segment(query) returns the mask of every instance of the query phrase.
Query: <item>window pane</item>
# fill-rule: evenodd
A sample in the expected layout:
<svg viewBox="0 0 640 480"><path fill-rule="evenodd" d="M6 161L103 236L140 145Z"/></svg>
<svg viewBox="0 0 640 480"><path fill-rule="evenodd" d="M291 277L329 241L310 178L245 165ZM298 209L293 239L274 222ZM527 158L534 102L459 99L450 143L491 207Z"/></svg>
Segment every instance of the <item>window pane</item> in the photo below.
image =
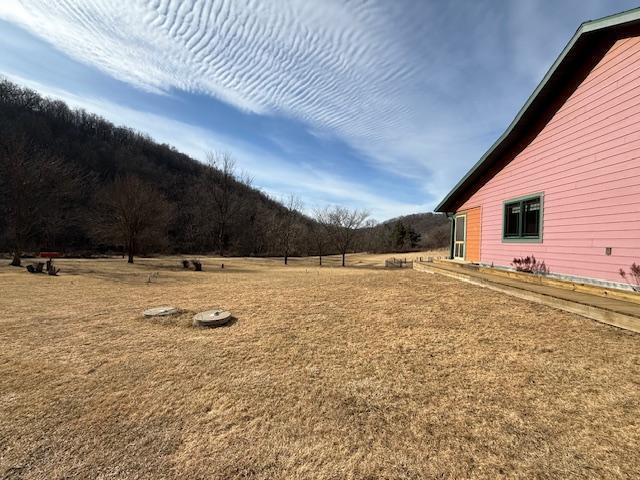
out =
<svg viewBox="0 0 640 480"><path fill-rule="evenodd" d="M540 198L533 199L523 202L524 215L523 232L523 236L539 236L540 230Z"/></svg>
<svg viewBox="0 0 640 480"><path fill-rule="evenodd" d="M460 217L456 217L455 233L455 237L456 241L464 241L465 237L465 218L466 217L462 216Z"/></svg>
<svg viewBox="0 0 640 480"><path fill-rule="evenodd" d="M519 236L519 229L521 210L520 203L514 203L505 205L505 228L504 237L515 237Z"/></svg>

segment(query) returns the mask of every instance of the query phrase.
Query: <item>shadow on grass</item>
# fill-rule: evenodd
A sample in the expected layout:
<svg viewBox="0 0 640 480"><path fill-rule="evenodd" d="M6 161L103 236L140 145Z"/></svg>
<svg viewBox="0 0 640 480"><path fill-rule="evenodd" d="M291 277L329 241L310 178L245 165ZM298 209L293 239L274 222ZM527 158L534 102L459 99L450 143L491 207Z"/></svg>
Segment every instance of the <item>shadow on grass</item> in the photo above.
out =
<svg viewBox="0 0 640 480"><path fill-rule="evenodd" d="M205 331L208 330L217 330L229 328L235 325L238 321L237 317L232 316L225 324L217 326L193 326L194 329L199 330Z"/></svg>

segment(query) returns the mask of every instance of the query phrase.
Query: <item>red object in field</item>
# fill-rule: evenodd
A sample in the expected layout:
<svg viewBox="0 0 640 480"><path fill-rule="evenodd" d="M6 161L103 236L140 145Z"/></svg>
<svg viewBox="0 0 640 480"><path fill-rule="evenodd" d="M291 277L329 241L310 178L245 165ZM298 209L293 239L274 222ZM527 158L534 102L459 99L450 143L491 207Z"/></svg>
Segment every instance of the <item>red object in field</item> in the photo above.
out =
<svg viewBox="0 0 640 480"><path fill-rule="evenodd" d="M58 252L40 252L39 256L45 258L57 258L62 256L62 253Z"/></svg>

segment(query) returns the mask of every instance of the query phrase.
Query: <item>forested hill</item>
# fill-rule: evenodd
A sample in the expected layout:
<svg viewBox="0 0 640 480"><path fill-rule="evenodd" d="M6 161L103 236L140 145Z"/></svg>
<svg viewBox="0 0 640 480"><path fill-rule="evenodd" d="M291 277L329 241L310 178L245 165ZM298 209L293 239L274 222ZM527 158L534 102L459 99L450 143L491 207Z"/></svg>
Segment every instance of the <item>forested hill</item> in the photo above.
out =
<svg viewBox="0 0 640 480"><path fill-rule="evenodd" d="M228 180L228 229L223 234L224 248L231 253L247 255L268 253L275 245L268 245L267 223L284 211L284 207L264 194L238 175L232 165L227 162L227 177L223 179L224 158L212 169L167 145L157 143L147 136L128 128L117 126L94 114L81 110L72 110L62 101L45 98L33 90L24 88L0 78L0 141L3 146L0 185L1 208L7 209L24 207L37 220L32 224L18 217L18 233L13 226L6 224L9 211L0 216L0 251L11 250L9 237L22 236L23 249L51 249L73 251L92 250L110 247L109 242L93 234L96 220L93 210L95 193L119 177L134 176L157 190L173 208L165 243L173 251L216 251L220 234L215 223L219 225L209 193L214 194L205 183L210 181L219 186L223 180ZM21 165L9 165L7 156L17 149L25 150ZM17 182L22 185L26 199L10 198ZM12 214L26 215L25 211ZM14 205L22 201L25 205Z"/></svg>
<svg viewBox="0 0 640 480"><path fill-rule="evenodd" d="M251 185L251 180L237 172L232 156L212 153L203 164L165 144L158 144L149 137L126 127L119 127L94 114L69 108L64 102L43 97L35 91L21 87L0 77L0 252L14 252L14 263L21 253L51 250L75 255L120 251L139 254L161 252L200 253L218 252L229 255L310 255L360 250L383 251L414 249L419 246L437 247L446 242L440 231L444 222L441 217L428 214L413 215L381 224L365 223L367 214L338 207L320 212L312 219L300 213L300 201L293 197L279 203ZM357 232L356 238L344 234L348 229Z"/></svg>
<svg viewBox="0 0 640 480"><path fill-rule="evenodd" d="M390 219L373 227L367 236L370 240L368 249L373 251L396 252L443 248L448 244L450 229L449 221L444 215L431 213L417 213Z"/></svg>
<svg viewBox="0 0 640 480"><path fill-rule="evenodd" d="M433 231L434 228L441 228L449 225L449 222L444 215L433 213L417 213L398 217L387 220L382 224L394 224L398 222L404 223L406 225L411 227L421 234L425 234Z"/></svg>

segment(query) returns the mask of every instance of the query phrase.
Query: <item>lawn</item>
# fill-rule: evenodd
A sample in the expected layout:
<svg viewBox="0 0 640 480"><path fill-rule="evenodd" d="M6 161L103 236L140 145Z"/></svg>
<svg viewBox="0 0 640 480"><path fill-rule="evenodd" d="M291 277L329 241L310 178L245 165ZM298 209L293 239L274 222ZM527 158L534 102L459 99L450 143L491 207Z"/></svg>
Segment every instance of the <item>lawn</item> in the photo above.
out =
<svg viewBox="0 0 640 480"><path fill-rule="evenodd" d="M593 478L640 478L640 335L443 277L407 270L381 268L383 256L350 257L351 268L317 267L313 260L294 259L287 268L275 260L203 258L205 272L182 271L178 258L143 259L131 266L120 260L60 260L61 276L31 275L22 270L0 265L0 478L169 478L246 479ZM238 319L231 325L215 329L196 329L189 326L192 313L217 306L229 308ZM187 313L162 322L142 318L143 308L166 304L182 307ZM147 284L151 272L160 274Z"/></svg>

